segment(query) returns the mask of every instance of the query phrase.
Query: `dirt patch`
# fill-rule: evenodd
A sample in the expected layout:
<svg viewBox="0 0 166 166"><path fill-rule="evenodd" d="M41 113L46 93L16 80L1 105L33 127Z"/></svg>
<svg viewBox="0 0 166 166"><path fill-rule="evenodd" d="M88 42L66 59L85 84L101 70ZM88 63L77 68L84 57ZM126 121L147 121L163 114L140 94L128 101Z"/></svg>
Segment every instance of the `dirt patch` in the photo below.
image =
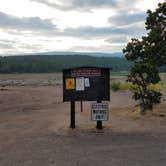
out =
<svg viewBox="0 0 166 166"><path fill-rule="evenodd" d="M110 165L126 166L149 165L154 166L158 165L165 166L166 162L165 158L166 120L166 116L160 116L161 114L166 115L166 101L163 100L161 104L156 106L153 113L149 113L143 117L136 111L132 112L136 103L131 98L131 93L128 91L122 91L114 93L111 92L111 97L109 117L109 121L103 122L104 130L99 130L95 129L96 123L91 121L90 114L90 102L83 102L83 112L81 112L79 102L76 103L76 129L69 129L70 117L70 104L62 101L62 85L54 86L6 86L7 91L0 91L0 166L64 166L69 165L73 166Z"/></svg>
<svg viewBox="0 0 166 166"><path fill-rule="evenodd" d="M62 86L58 86L41 86L9 87L5 87L9 90L0 92L0 123L6 122L19 124L26 127L27 123L29 123L30 119L32 120L30 124L31 125L31 130L33 130L33 122L35 127L37 124L40 129L42 123L48 123L50 127L45 129L59 130L58 126L60 126L60 130L65 129L69 127L70 109L70 103L63 103L62 98ZM166 103L163 99L162 103L154 108L154 112L149 112L144 116L139 115L139 108L135 107L136 102L131 99L132 94L128 91L120 91L113 94L111 91L110 112L110 118L108 122L103 123L106 129L111 131L114 130L126 131L139 130L157 130L155 126L159 128L166 128L165 124L166 114ZM84 110L82 113L80 109L80 104L78 101L76 104L76 123L77 127L83 130L94 129L96 124L90 120L90 102L84 102L83 105ZM144 123L144 128L140 127ZM137 110L133 112L134 109L138 109Z"/></svg>

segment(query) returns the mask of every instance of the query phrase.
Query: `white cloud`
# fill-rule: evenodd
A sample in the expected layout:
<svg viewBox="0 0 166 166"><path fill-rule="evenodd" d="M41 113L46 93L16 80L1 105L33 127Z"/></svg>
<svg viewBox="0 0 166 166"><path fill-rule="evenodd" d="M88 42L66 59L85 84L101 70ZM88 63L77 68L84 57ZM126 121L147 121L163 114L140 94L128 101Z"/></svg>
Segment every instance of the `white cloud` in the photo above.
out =
<svg viewBox="0 0 166 166"><path fill-rule="evenodd" d="M42 19L38 17L23 17L21 18L9 15L2 12L0 12L0 27L3 28L11 29L24 30L52 30L56 29L56 26L50 21L52 20L46 19Z"/></svg>
<svg viewBox="0 0 166 166"><path fill-rule="evenodd" d="M144 12L133 13L121 12L122 13L118 13L118 14L113 16L109 18L109 22L112 24L117 26L122 25L127 25L139 22L145 21L146 19L147 14Z"/></svg>
<svg viewBox="0 0 166 166"><path fill-rule="evenodd" d="M116 7L118 3L117 4L116 0L94 0L96 1L92 0L30 0L32 1L47 5L47 6L58 9L63 10L79 10L83 9L85 10L89 10L97 8L101 8Z"/></svg>
<svg viewBox="0 0 166 166"><path fill-rule="evenodd" d="M128 39L126 35L110 35L112 36L107 39L105 39L106 42L111 43L127 43L128 41Z"/></svg>
<svg viewBox="0 0 166 166"><path fill-rule="evenodd" d="M163 2L163 0L150 0L152 1L138 0L129 1L123 0L13 0L15 1L7 0L0 0L0 53L20 53L50 51L65 51L69 50L74 51L82 51L115 52L120 51L125 45L130 38L139 38L146 33L144 24L146 15L146 10L150 9L154 10L157 6L157 2Z"/></svg>

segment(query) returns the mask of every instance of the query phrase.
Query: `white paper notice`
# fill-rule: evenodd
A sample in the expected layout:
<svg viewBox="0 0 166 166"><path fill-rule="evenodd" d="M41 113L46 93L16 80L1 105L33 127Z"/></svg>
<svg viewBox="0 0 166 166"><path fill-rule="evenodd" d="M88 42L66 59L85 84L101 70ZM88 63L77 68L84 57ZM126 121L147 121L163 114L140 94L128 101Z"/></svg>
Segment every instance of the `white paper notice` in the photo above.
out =
<svg viewBox="0 0 166 166"><path fill-rule="evenodd" d="M90 87L90 83L89 78L85 78L84 82L85 80L85 87Z"/></svg>
<svg viewBox="0 0 166 166"><path fill-rule="evenodd" d="M84 91L85 89L84 81L84 77L79 77L81 78L76 78L76 91Z"/></svg>

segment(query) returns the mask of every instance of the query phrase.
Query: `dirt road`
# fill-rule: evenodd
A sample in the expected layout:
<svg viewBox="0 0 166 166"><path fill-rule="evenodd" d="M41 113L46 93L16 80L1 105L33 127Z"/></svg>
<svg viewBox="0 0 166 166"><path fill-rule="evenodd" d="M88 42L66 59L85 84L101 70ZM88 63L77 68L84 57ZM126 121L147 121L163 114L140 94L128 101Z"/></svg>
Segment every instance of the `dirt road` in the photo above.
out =
<svg viewBox="0 0 166 166"><path fill-rule="evenodd" d="M95 122L90 121L90 107L88 102L84 103L84 110L81 114L79 104L78 102L76 106L77 110L76 115L76 129L73 130L69 128L69 103L62 103L62 88L59 84L58 86L26 86L6 87L0 91L0 166L85 166L96 166L100 165L107 166L140 166L166 166L166 102L164 99L159 106L155 107L155 113L150 113L144 117L140 117L136 112L130 112L135 109L135 102L131 100L131 92L123 91L111 94L110 113L110 118L108 122L104 122L104 128L101 132L95 129Z"/></svg>

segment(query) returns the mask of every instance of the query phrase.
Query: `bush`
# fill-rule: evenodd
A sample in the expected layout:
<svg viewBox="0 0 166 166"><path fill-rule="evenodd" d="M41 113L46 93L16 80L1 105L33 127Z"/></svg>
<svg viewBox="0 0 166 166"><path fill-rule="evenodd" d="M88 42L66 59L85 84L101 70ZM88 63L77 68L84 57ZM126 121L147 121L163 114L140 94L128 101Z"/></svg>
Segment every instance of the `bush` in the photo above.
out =
<svg viewBox="0 0 166 166"><path fill-rule="evenodd" d="M133 90L135 87L132 83L126 82L120 84L120 89L123 90Z"/></svg>
<svg viewBox="0 0 166 166"><path fill-rule="evenodd" d="M111 84L111 90L115 91L113 92L120 90L120 82L115 82L114 80Z"/></svg>

